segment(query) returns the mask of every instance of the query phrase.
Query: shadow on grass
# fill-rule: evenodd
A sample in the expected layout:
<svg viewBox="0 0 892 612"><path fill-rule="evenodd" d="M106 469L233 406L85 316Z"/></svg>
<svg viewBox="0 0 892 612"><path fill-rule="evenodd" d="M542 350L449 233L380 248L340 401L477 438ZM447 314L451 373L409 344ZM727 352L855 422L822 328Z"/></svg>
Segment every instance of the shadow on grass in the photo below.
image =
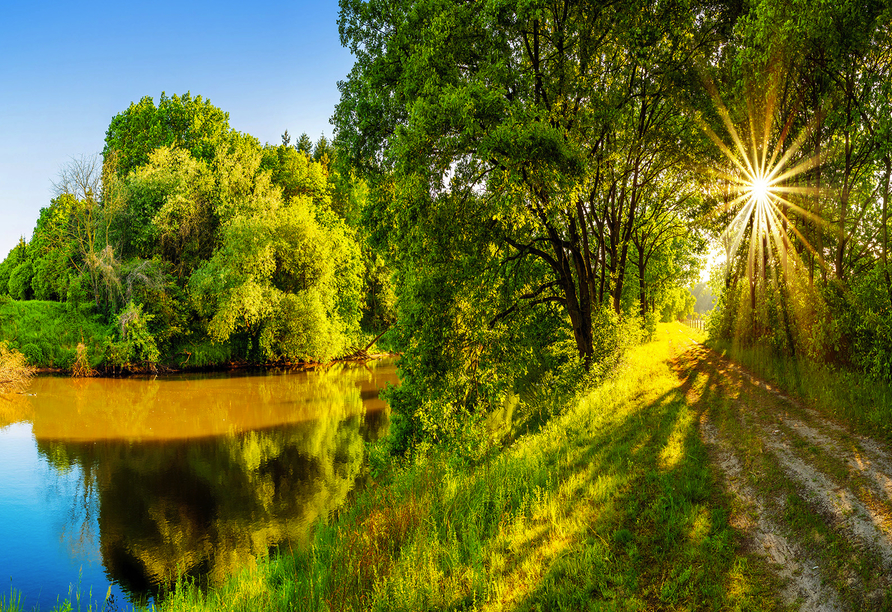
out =
<svg viewBox="0 0 892 612"><path fill-rule="evenodd" d="M675 359L672 365L679 378L659 397L643 401L623 419L616 419L598 435L579 439L573 447L582 451L574 468L587 464L589 480L575 487L572 504L587 505L587 519L579 530L577 544L556 558L540 581L517 605L516 610L737 609L775 609L769 590L770 581L740 553L740 540L729 524L728 503L711 469L706 449L698 434L699 414L709 408L705 393L690 393L695 383L698 389L714 386L714 369L698 370L695 364L709 355L701 348L694 347ZM602 474L624 472L626 481L605 500L592 502L583 492ZM570 474L563 470L555 476L566 479Z"/></svg>
<svg viewBox="0 0 892 612"><path fill-rule="evenodd" d="M774 609L769 577L742 553L739 539L729 524L729 502L718 484L698 432L699 415L710 407L701 390L715 386L710 373L695 366L703 356L697 348L667 363L670 332L667 327L662 341L639 348L625 373L586 396L565 415L554 418L536 434L524 436L480 466L455 466L447 451L435 449L416 463L394 471L386 481L374 482L329 524L320 526L309 549L279 557L257 581L257 596L243 582L218 594L206 606L232 609L363 610L541 610Z"/></svg>

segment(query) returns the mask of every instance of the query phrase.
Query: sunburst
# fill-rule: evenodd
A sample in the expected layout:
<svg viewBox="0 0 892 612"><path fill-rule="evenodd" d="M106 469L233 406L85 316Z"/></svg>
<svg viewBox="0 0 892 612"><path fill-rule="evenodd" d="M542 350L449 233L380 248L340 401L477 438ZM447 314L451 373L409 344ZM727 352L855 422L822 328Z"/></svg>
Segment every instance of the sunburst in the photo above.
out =
<svg viewBox="0 0 892 612"><path fill-rule="evenodd" d="M725 253L726 284L733 283L738 289L731 293L740 303L726 305L738 313L733 316L735 337L752 339L773 333L771 321L781 321L787 338L809 328L815 306L821 297L811 288L812 268L804 265L799 253L810 252L819 265L824 265L821 255L808 242L799 227L825 225L824 221L809 210L821 195L818 189L809 186L805 174L823 162L820 156L802 155L803 147L819 120L818 116L794 138L790 137L794 123L791 117L778 122L776 87L767 81L760 84L760 94L749 105L747 117L740 123L745 127L739 131L713 85L707 84L726 135L722 139L701 117L700 126L725 157L722 168L711 172L721 192L721 202L713 214L729 214L730 220L720 237ZM740 247L747 243L748 249L742 276L732 276L733 267L741 262L737 255ZM774 316L768 314L772 304L778 308Z"/></svg>
<svg viewBox="0 0 892 612"><path fill-rule="evenodd" d="M810 131L810 126L788 145L789 120L780 130L774 130L776 98L770 93L774 88L767 87L769 91L764 108L764 116L760 117L751 113L747 121L748 131L746 142L736 128L728 111L712 87L711 92L724 127L733 144L729 145L701 120L701 127L722 152L728 163L726 170L714 172L731 198L720 206L718 212L731 212L734 216L721 235L721 241L725 248L727 265L731 266L744 239L749 235L748 276L761 272L764 278L769 261L781 263L786 271L796 250L791 248L791 234L795 236L805 248L814 251L789 218L792 213L819 223L824 222L794 201L798 195L818 196L818 189L792 184L796 178L821 163L820 155L796 159Z"/></svg>

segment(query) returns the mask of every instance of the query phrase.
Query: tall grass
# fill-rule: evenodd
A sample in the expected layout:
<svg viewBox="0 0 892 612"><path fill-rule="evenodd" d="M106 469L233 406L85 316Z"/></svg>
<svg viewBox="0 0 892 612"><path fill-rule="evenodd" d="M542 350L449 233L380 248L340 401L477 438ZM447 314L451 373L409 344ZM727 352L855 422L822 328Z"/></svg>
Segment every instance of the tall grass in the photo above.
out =
<svg viewBox="0 0 892 612"><path fill-rule="evenodd" d="M8 342L9 346L22 352L33 367L69 369L76 360L78 343L84 342L89 354L96 363L101 359L106 339L111 333L110 328L101 321L99 315L89 316L70 311L63 303L31 300L27 301L5 301L0 304L0 339Z"/></svg>
<svg viewBox="0 0 892 612"><path fill-rule="evenodd" d="M818 363L805 359L796 359L777 354L769 348L758 346L750 347L742 346L737 343L709 339L708 346L739 363L759 377L781 388L803 400L805 404L814 407L835 418L850 423L860 432L884 438L892 443L892 385L885 381L873 379L862 373L825 363Z"/></svg>

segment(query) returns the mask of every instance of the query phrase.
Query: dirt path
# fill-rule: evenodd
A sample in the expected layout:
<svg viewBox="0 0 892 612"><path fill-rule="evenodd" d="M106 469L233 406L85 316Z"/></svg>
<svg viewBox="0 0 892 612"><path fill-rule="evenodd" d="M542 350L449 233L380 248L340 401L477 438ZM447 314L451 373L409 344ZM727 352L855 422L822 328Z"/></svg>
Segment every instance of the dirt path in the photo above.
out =
<svg viewBox="0 0 892 612"><path fill-rule="evenodd" d="M675 368L692 382L687 401L699 411L701 439L707 444L714 467L732 501L732 524L742 533L747 550L766 559L785 584L780 597L793 609L816 611L892 609L892 454L886 445L866 437L859 436L791 398L691 338L689 344L676 347Z"/></svg>

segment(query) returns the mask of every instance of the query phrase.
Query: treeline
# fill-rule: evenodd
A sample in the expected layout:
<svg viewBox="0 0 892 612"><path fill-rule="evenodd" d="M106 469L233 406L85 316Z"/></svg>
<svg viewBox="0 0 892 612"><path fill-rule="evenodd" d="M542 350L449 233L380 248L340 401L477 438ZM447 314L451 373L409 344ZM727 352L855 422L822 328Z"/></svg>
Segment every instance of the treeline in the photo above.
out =
<svg viewBox="0 0 892 612"><path fill-rule="evenodd" d="M756 221L725 234L725 246L732 255L735 238L756 248L740 248L718 284L723 296L712 322L712 335L748 345L765 344L782 354L850 368L892 382L892 283L889 258L890 186L892 159L892 8L881 2L788 3L772 0L761 2L741 19L725 54L733 60L722 75L729 114L738 125L746 146L764 150L763 159L777 150L776 196L767 210L776 227L760 230Z"/></svg>
<svg viewBox="0 0 892 612"><path fill-rule="evenodd" d="M722 238L728 252L728 267L716 276L713 336L747 344L766 343L783 353L846 364L888 379L892 370L892 294L888 258L890 135L890 9L885 3L729 2L724 1L467 3L420 0L341 0L340 35L356 59L334 115L336 147L367 180L370 190L364 213L375 248L387 255L397 277L403 385L391 394L396 446L462 438L467 449L486 446L466 437L473 423L516 406L560 406L558 389L609 370L627 343L658 319L684 313L694 299L678 288L694 284L706 237Z"/></svg>
<svg viewBox="0 0 892 612"><path fill-rule="evenodd" d="M474 426L493 414L524 410L544 416L560 409L562 396L580 382L610 371L627 345L646 335L657 321L689 313L696 299L684 288L696 283L708 233L702 217L717 201L702 170L712 146L697 126L694 110L710 102L693 67L719 56L741 7L705 2L534 2L530 3L374 0L342 0L339 25L342 42L357 57L334 115L336 145L367 180L371 190L365 213L375 247L387 253L398 280L402 385L389 396L396 415L392 428L395 448L409 448L432 441L456 440L472 454L486 447Z"/></svg>
<svg viewBox="0 0 892 612"><path fill-rule="evenodd" d="M16 300L60 301L69 327L93 331L93 342L62 352L34 345L17 347L39 364L70 368L76 359L89 369L154 369L157 365L186 366L220 365L232 361L261 362L325 361L365 346L367 339L390 326L393 316L388 275L365 244L355 224L366 194L365 184L349 170L340 171L334 149L323 136L314 144L304 133L293 146L286 130L280 145L262 145L255 138L231 129L227 114L199 96L162 95L157 105L147 96L112 119L101 156L74 159L60 173L56 197L41 212L30 241L21 240L0 265L0 292Z"/></svg>

